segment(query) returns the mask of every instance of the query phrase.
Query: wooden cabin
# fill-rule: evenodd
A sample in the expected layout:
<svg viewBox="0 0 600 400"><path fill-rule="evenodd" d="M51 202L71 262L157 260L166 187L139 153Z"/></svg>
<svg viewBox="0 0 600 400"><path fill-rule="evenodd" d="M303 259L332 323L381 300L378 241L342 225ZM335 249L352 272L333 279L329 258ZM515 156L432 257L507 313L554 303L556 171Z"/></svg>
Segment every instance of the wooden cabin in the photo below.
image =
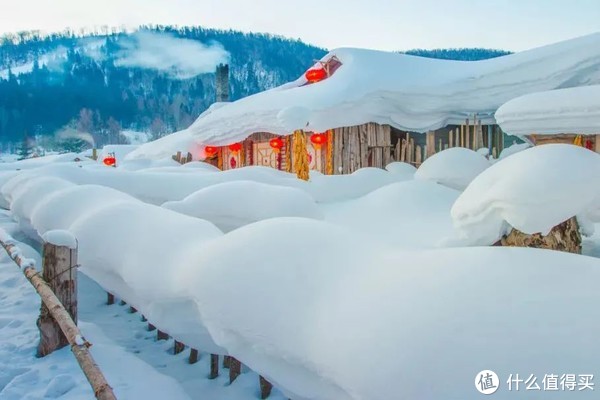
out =
<svg viewBox="0 0 600 400"><path fill-rule="evenodd" d="M402 131L387 125L372 123L357 126L337 128L318 134L318 140L312 140L315 133L305 131L309 168L325 174L348 174L365 167L383 168L390 163L396 161L406 162L418 167L425 159L442 150L453 147L465 147L475 150L486 147L493 156L497 156L503 148L503 133L497 125L482 125L475 115L460 125L451 125L444 128L426 133L419 133ZM293 147L293 135L280 135L258 131L239 144L214 148L215 153L206 160L223 170L255 165L266 166L294 173Z"/></svg>

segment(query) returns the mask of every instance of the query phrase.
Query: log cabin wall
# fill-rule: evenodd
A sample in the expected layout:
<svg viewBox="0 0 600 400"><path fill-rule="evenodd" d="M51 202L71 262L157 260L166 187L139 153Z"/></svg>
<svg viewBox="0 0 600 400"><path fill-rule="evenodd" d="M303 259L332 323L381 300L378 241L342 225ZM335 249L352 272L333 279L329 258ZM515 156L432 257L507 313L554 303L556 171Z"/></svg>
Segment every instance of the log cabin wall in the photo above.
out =
<svg viewBox="0 0 600 400"><path fill-rule="evenodd" d="M334 129L333 138L334 145L333 160L334 174L349 174L354 172L360 168L369 167L374 167L383 168L392 161L391 127L388 125L381 125L374 123L362 124L364 125L338 128Z"/></svg>

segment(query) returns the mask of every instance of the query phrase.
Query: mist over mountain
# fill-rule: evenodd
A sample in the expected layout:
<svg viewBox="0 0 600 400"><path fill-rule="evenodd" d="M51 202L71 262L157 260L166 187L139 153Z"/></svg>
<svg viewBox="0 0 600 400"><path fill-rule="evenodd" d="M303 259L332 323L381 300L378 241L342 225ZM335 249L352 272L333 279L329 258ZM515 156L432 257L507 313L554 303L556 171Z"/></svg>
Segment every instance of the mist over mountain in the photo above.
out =
<svg viewBox="0 0 600 400"><path fill-rule="evenodd" d="M77 140L78 147L127 142L127 137L119 133L124 129L149 132L153 138L188 127L197 116L215 101L214 69L218 63L229 63L231 100L235 100L296 79L319 58L326 54L326 50L299 41L266 34L247 33L191 27L147 26L133 33L106 28L99 32L81 34L69 31L48 35L41 35L35 32L25 32L0 38L0 143L3 151L28 138L33 138L51 148L58 143ZM508 54L504 51L481 49L444 49L440 50L412 50L404 53L428 57L467 60L483 59Z"/></svg>

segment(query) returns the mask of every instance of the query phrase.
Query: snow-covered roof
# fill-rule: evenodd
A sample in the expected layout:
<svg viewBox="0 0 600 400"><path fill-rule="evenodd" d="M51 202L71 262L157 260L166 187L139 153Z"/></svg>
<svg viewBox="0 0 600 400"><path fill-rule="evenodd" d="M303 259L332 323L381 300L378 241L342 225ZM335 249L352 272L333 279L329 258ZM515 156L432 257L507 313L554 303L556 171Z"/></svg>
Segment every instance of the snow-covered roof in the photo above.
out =
<svg viewBox="0 0 600 400"><path fill-rule="evenodd" d="M144 146L134 153L131 157L163 156L177 150L193 148L193 144L222 146L243 140L254 132L267 132L287 134L296 129L317 131L372 122L391 125L402 130L423 132L462 122L470 115L476 112L483 123L495 123L493 115L500 105L513 98L529 93L565 87L600 84L600 33L590 35L507 56L474 62L431 59L402 54L361 49L345 48L333 50L321 60L326 61L335 56L343 63L332 76L320 82L308 85L305 77L273 89L207 110L188 129Z"/></svg>
<svg viewBox="0 0 600 400"><path fill-rule="evenodd" d="M583 134L600 134L600 85L553 90L534 93L519 97L508 102L501 106L496 113L496 119L498 123L505 132L516 135L572 133Z"/></svg>

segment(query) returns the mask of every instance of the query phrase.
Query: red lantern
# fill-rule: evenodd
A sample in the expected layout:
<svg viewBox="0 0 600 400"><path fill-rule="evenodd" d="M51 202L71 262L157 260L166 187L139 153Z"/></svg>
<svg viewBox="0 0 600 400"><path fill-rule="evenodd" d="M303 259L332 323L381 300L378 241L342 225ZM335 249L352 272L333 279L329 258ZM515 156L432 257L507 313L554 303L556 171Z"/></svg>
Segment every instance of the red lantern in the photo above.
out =
<svg viewBox="0 0 600 400"><path fill-rule="evenodd" d="M228 146L228 147L231 152L235 154L236 154L241 150L242 146L240 143L234 143Z"/></svg>
<svg viewBox="0 0 600 400"><path fill-rule="evenodd" d="M315 83L323 80L327 78L329 76L324 68L311 68L305 73L305 77L309 83Z"/></svg>
<svg viewBox="0 0 600 400"><path fill-rule="evenodd" d="M321 146L327 142L327 135L323 133L316 133L312 135L311 135L310 139L315 149L318 150L322 147Z"/></svg>
<svg viewBox="0 0 600 400"><path fill-rule="evenodd" d="M218 147L212 146L206 146L205 149L205 153L207 157L211 157L217 154L218 150Z"/></svg>
<svg viewBox="0 0 600 400"><path fill-rule="evenodd" d="M283 140L281 138L277 137L278 138L271 139L269 143L272 149L277 153L279 153L282 148L283 148L284 144Z"/></svg>
<svg viewBox="0 0 600 400"><path fill-rule="evenodd" d="M585 148L590 149L588 150L593 150L593 144L591 140L587 139L585 142Z"/></svg>
<svg viewBox="0 0 600 400"><path fill-rule="evenodd" d="M107 166L113 167L116 166L116 159L114 156L110 155L108 156L107 156L103 159L103 163Z"/></svg>

